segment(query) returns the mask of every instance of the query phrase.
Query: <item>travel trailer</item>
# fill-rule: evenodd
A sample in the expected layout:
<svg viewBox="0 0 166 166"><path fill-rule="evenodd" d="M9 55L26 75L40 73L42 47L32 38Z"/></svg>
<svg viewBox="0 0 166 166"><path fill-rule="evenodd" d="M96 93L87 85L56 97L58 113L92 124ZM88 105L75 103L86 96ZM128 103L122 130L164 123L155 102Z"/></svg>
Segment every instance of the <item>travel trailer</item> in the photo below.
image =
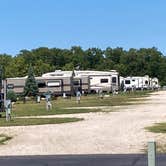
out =
<svg viewBox="0 0 166 166"><path fill-rule="evenodd" d="M6 81L7 86L7 90L13 90L15 93L20 94L24 91L25 81L27 77L17 77L15 78L7 78Z"/></svg>
<svg viewBox="0 0 166 166"><path fill-rule="evenodd" d="M160 87L159 83L158 78L154 77L156 78L151 78L147 75L143 76L139 76L127 77L120 77L120 84L121 88L123 85L124 89L129 90L134 89L139 90L143 89L141 90L148 89L159 89Z"/></svg>
<svg viewBox="0 0 166 166"><path fill-rule="evenodd" d="M56 95L62 95L64 93L69 94L73 94L71 86L72 82L72 77L60 76L58 77L36 77L36 81L39 89L39 93L42 94L48 92L48 91ZM7 78L7 89L9 90L13 90L15 93L19 94L23 93L26 79L26 77L22 77L18 78Z"/></svg>
<svg viewBox="0 0 166 166"><path fill-rule="evenodd" d="M36 80L38 85L39 91L41 94L46 93L49 91L50 92L53 94L58 95L62 95L64 93L68 95L72 95L73 93L71 85L72 83L72 77L70 76L59 76L55 77L36 77Z"/></svg>
<svg viewBox="0 0 166 166"><path fill-rule="evenodd" d="M150 83L151 85L150 80L150 79L148 75L143 76L141 78L141 76L125 77L126 78L122 77L121 77L120 81L122 85L123 82L124 89L128 90L135 89L139 90L142 89L149 89L151 88Z"/></svg>
<svg viewBox="0 0 166 166"><path fill-rule="evenodd" d="M147 75L141 77L140 76L136 76L132 77L132 82L133 86L137 89L150 89L150 77Z"/></svg>
<svg viewBox="0 0 166 166"><path fill-rule="evenodd" d="M151 79L151 85L152 89L159 89L160 87L158 78L155 77Z"/></svg>
<svg viewBox="0 0 166 166"><path fill-rule="evenodd" d="M62 94L69 95L75 95L78 90L84 93L89 93L89 77L86 76L82 77L76 76L75 78L72 71L59 72L59 71L57 72L53 72L44 74L40 77L35 77L39 89L39 93L42 94L43 94L49 91L50 92L53 94L58 95L64 95ZM7 78L7 88L8 90L12 90L16 93L19 94L23 93L26 79L28 78L26 77L19 77L17 78Z"/></svg>

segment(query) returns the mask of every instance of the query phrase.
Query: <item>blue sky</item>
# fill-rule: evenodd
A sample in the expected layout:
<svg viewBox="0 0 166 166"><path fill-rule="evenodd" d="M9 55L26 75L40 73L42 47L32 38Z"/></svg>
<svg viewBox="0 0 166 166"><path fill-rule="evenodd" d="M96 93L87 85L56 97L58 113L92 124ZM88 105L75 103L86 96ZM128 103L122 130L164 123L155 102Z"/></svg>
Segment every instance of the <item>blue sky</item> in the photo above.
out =
<svg viewBox="0 0 166 166"><path fill-rule="evenodd" d="M109 46L113 48L118 47L122 47L127 50L130 48L138 48L142 47L147 48L155 46L166 55L166 9L166 0L0 0L0 53L5 53L13 55L17 55L21 49L25 49L29 50L40 47L47 47L51 48L55 47L60 48L69 48L72 46L78 45L85 49L92 47L97 47L103 49Z"/></svg>

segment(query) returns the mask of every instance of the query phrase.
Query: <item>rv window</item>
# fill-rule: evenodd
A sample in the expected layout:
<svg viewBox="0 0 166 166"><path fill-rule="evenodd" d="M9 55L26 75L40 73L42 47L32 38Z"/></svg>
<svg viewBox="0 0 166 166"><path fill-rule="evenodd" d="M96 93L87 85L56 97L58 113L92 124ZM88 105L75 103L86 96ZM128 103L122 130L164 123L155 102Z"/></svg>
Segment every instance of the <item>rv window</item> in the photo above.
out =
<svg viewBox="0 0 166 166"><path fill-rule="evenodd" d="M50 74L50 76L63 76L63 74Z"/></svg>
<svg viewBox="0 0 166 166"><path fill-rule="evenodd" d="M135 82L134 78L132 81Z"/></svg>
<svg viewBox="0 0 166 166"><path fill-rule="evenodd" d="M77 85L75 86L80 85L80 81L78 80L74 80L73 83L73 85Z"/></svg>
<svg viewBox="0 0 166 166"><path fill-rule="evenodd" d="M14 84L8 84L7 87L7 89L14 89Z"/></svg>
<svg viewBox="0 0 166 166"><path fill-rule="evenodd" d="M48 87L59 87L61 85L61 81L48 81L47 84Z"/></svg>
<svg viewBox="0 0 166 166"><path fill-rule="evenodd" d="M38 88L45 88L46 87L46 83L43 81L36 83L38 84Z"/></svg>
<svg viewBox="0 0 166 166"><path fill-rule="evenodd" d="M145 84L148 84L148 81L146 79Z"/></svg>
<svg viewBox="0 0 166 166"><path fill-rule="evenodd" d="M39 88L45 88L46 86L46 85L45 81L41 80L37 80L38 89Z"/></svg>
<svg viewBox="0 0 166 166"><path fill-rule="evenodd" d="M108 79L102 79L101 78L100 83L108 83Z"/></svg>
<svg viewBox="0 0 166 166"><path fill-rule="evenodd" d="M112 77L112 83L116 83L116 77Z"/></svg>
<svg viewBox="0 0 166 166"><path fill-rule="evenodd" d="M130 84L130 80L125 80L125 84Z"/></svg>

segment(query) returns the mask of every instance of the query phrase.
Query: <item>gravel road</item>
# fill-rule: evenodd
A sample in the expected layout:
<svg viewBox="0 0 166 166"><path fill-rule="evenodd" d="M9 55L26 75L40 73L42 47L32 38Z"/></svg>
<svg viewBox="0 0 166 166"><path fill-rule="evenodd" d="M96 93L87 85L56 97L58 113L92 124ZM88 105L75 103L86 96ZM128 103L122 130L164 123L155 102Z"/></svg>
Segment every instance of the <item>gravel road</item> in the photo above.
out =
<svg viewBox="0 0 166 166"><path fill-rule="evenodd" d="M166 135L162 134L156 134L146 131L144 128L158 122L166 122L166 91L160 91L153 93L148 99L150 100L145 100L142 104L117 107L115 112L104 112L81 114L54 116L52 117L80 117L86 119L83 121L72 123L50 125L30 126L8 127L0 127L0 133L6 134L14 138L5 145L0 146L0 156L7 155L44 155L67 154L112 154L143 153L143 150L149 140L156 140L157 142L161 142L165 141ZM107 106L107 110L109 109Z"/></svg>

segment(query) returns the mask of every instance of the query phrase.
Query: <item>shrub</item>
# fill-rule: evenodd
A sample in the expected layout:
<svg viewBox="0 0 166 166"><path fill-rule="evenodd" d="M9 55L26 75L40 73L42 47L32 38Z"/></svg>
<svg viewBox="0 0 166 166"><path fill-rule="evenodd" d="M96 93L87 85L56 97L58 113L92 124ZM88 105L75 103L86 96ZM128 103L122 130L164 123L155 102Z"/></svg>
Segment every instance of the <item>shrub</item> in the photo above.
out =
<svg viewBox="0 0 166 166"><path fill-rule="evenodd" d="M7 92L7 99L11 100L11 102L16 102L17 100L17 96L15 92L11 90Z"/></svg>

